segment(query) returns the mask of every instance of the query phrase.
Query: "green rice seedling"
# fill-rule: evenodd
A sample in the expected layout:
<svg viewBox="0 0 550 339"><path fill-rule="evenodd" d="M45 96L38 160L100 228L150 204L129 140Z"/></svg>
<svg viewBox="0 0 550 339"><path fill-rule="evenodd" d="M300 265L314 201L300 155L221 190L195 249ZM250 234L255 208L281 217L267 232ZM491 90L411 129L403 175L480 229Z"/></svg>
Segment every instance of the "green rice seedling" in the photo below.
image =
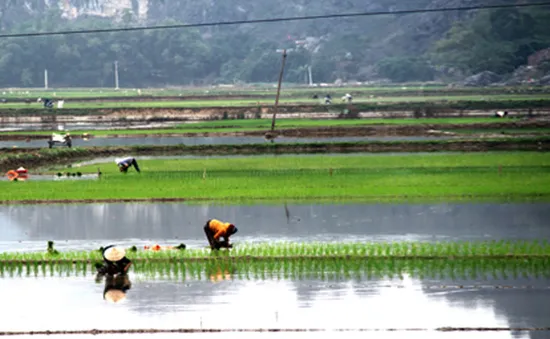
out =
<svg viewBox="0 0 550 339"><path fill-rule="evenodd" d="M543 243L534 241L526 242L489 242L408 243L319 243L305 244L301 243L281 244L246 244L229 251L214 251L199 249L188 249L184 251L141 251L131 252L126 255L133 261L161 261L172 262L180 260L200 261L217 260L242 260L248 257L261 259L278 258L318 258L329 257L390 258L394 257L404 259L414 257L448 258L467 257L476 257L483 258L509 255L511 253L516 256L530 257L543 256L550 256L550 246L547 242ZM0 262L16 261L25 264L29 262L88 262L101 261L101 255L95 251L74 251L70 252L59 252L54 255L48 252L16 253L1 253Z"/></svg>

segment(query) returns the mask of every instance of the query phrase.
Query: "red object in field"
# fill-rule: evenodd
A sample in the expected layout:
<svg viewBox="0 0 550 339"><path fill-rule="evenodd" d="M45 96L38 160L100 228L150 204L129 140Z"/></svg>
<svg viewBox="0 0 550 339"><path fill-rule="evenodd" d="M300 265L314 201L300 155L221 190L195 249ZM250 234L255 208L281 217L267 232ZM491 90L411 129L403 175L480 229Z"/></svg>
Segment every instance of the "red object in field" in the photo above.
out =
<svg viewBox="0 0 550 339"><path fill-rule="evenodd" d="M158 251L162 250L166 250L173 249L173 246L161 246L157 244L152 246L146 245L144 246L144 250Z"/></svg>

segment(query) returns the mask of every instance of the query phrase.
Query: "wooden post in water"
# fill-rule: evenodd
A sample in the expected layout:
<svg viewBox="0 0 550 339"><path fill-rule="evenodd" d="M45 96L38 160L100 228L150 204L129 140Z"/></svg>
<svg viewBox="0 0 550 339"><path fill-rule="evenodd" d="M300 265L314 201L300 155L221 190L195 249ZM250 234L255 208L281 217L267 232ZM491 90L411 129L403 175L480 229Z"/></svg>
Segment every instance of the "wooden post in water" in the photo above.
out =
<svg viewBox="0 0 550 339"><path fill-rule="evenodd" d="M279 99L280 95L280 91L283 77L285 64L287 53L286 54L286 49L284 49L283 52L281 69L278 81L278 86L275 103L274 111L272 120L271 131L273 132L275 127L276 115L278 108Z"/></svg>

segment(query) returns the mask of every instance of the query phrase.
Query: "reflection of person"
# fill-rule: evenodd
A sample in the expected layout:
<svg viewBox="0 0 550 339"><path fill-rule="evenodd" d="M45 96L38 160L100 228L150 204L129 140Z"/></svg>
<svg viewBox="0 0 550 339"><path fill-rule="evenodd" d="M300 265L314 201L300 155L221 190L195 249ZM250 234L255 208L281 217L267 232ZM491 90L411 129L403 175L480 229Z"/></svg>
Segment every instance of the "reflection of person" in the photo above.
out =
<svg viewBox="0 0 550 339"><path fill-rule="evenodd" d="M231 279L231 273L226 268L222 271L221 267L216 270L210 270L209 274L211 282L218 282Z"/></svg>
<svg viewBox="0 0 550 339"><path fill-rule="evenodd" d="M103 267L100 263L97 267L98 274L103 275L109 275L126 274L131 265L131 261L125 257L125 251L123 248L119 248L112 245L110 245L103 250L103 256L104 262Z"/></svg>
<svg viewBox="0 0 550 339"><path fill-rule="evenodd" d="M131 283L127 275L119 275L115 277L111 276L107 276L105 280L105 286L103 294L103 298L107 301L113 303L118 303L126 298L126 293L131 287Z"/></svg>
<svg viewBox="0 0 550 339"><path fill-rule="evenodd" d="M134 166L137 172L140 172L136 159L132 157L127 157L125 158L119 158L115 159L115 161L120 171L125 173L128 171L129 167Z"/></svg>
<svg viewBox="0 0 550 339"><path fill-rule="evenodd" d="M233 246L229 243L229 237L234 234L239 230L233 224L229 223L225 223L215 219L210 219L205 223L204 229L206 236L212 249L220 249L221 247L230 248ZM224 240L220 241L223 236Z"/></svg>

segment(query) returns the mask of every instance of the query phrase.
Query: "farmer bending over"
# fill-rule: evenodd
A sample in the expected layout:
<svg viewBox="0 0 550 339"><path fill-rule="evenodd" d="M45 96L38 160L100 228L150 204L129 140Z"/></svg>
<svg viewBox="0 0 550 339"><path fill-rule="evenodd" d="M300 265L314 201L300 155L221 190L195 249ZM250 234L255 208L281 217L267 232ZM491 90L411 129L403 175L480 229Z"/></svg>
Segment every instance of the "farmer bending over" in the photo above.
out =
<svg viewBox="0 0 550 339"><path fill-rule="evenodd" d="M115 159L115 161L121 173L122 172L127 173L129 167L134 166L137 172L140 172L136 159L132 157L129 157L121 159L119 158Z"/></svg>
<svg viewBox="0 0 550 339"><path fill-rule="evenodd" d="M122 248L114 247L112 244L103 250L104 266L99 265L97 268L98 274L103 275L109 275L126 274L131 265L131 261L125 257L125 250Z"/></svg>
<svg viewBox="0 0 550 339"><path fill-rule="evenodd" d="M224 223L218 220L214 219L209 219L204 226L204 230L210 245L211 249L219 249L222 247L227 248L231 248L232 246L229 242L229 237L234 234L239 230L233 224L229 223ZM223 236L224 240L220 241Z"/></svg>

